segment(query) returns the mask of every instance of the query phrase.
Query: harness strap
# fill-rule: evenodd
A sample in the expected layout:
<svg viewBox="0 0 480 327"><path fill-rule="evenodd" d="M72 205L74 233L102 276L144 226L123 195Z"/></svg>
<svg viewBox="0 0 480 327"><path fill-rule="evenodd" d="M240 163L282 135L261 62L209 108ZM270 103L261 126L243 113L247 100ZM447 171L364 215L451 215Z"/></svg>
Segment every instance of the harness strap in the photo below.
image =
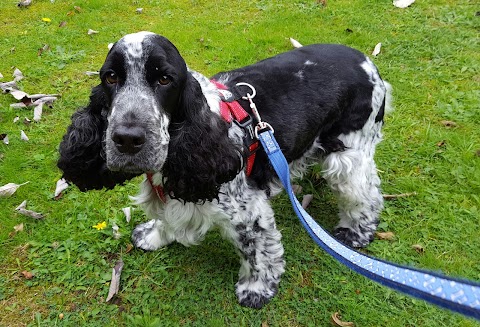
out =
<svg viewBox="0 0 480 327"><path fill-rule="evenodd" d="M252 171L256 156L256 151L259 147L259 141L254 136L252 120L249 114L239 103L225 85L220 83L215 80L210 80L217 88L220 94L221 101L220 102L220 113L224 120L230 123L233 121L242 128L246 130L245 146L246 146L249 152L247 156L246 171L246 175L249 177Z"/></svg>

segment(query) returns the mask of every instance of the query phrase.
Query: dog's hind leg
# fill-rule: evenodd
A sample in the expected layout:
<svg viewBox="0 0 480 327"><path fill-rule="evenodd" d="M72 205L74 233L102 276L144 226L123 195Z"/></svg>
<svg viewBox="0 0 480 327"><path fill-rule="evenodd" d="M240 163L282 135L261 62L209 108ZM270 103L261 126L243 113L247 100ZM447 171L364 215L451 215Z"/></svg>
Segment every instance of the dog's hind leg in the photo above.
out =
<svg viewBox="0 0 480 327"><path fill-rule="evenodd" d="M380 189L380 180L378 176L374 159L375 146L381 139L381 128L382 122L376 122L373 126L338 137L346 147L345 151L334 152L328 155L323 162L323 176L338 198L339 212L340 221L334 232L334 236L347 245L354 247L365 247L373 240L375 231L379 221L379 215L383 207L383 199Z"/></svg>

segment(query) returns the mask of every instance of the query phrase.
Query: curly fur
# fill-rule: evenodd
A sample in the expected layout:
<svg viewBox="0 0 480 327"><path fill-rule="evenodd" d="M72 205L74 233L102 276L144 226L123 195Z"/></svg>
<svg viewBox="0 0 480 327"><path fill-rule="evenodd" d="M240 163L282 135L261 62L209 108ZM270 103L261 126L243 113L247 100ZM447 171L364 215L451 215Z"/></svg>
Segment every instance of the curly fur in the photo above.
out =
<svg viewBox="0 0 480 327"><path fill-rule="evenodd" d="M68 128L59 147L60 157L57 164L59 168L63 171L63 177L67 180L75 184L80 190L85 191L92 189L113 188L114 186L134 177L136 175L120 172L113 172L108 169L106 165L105 154L103 146L103 139L107 124L106 119L107 106L104 93L101 87L97 86L92 91L89 105L73 114L71 119L72 123Z"/></svg>
<svg viewBox="0 0 480 327"><path fill-rule="evenodd" d="M186 246L198 244L212 227L216 227L235 247L240 256L239 277L235 289L239 304L260 309L278 293L281 275L285 272L284 250L269 199L280 192L279 182L263 150L258 150L251 175L247 177L244 170L245 155L244 142L246 131L235 124L226 123L220 115L218 90L208 78L188 68L175 46L164 37L148 32L126 35L112 47L100 71L101 84L93 89L89 105L75 113L60 146L59 166L65 178L83 189L110 187L138 174L147 173L152 177L142 182L139 195L132 199L144 209L150 221L137 225L132 234L133 244L143 250L155 250L176 241ZM348 246L365 247L372 241L383 204L374 158L375 148L382 138L383 115L389 109L391 88L380 76L376 67L366 56L355 50L339 45L310 45L234 70L217 74L213 78L237 94L245 94L249 90L235 86L241 81L256 87L257 94L254 99L262 118L273 126L276 138L291 167L292 176L301 177L311 164L321 164L323 176L338 199L339 222L333 234ZM157 195L158 186L166 190L166 201ZM248 101L240 99L239 104L251 114Z"/></svg>
<svg viewBox="0 0 480 327"><path fill-rule="evenodd" d="M218 193L221 185L233 179L241 169L242 148L238 145L234 144L226 137L230 126L219 115L209 115L210 109L205 100L199 83L193 76L189 75L176 112L173 116L169 127L170 139L167 159L162 169L165 190L173 197L189 202L208 201L218 198Z"/></svg>

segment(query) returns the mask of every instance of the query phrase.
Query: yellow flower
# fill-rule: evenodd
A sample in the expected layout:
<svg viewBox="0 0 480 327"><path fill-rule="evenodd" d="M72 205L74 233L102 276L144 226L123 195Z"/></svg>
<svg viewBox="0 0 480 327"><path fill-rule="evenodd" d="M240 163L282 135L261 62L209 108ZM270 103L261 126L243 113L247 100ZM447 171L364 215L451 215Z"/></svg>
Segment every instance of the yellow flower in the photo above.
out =
<svg viewBox="0 0 480 327"><path fill-rule="evenodd" d="M104 221L102 222L97 224L93 226L92 227L98 230L102 230L106 228L107 226L107 225L106 221Z"/></svg>
<svg viewBox="0 0 480 327"><path fill-rule="evenodd" d="M42 21L48 23L52 22L51 21L51 19L49 18L44 17L43 19L42 17Z"/></svg>

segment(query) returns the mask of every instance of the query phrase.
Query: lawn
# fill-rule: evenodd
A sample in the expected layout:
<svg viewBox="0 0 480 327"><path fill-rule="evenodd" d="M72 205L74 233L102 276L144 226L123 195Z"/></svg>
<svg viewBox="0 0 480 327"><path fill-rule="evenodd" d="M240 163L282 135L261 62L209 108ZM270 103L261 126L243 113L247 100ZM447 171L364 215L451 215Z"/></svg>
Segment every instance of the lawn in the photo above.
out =
<svg viewBox="0 0 480 327"><path fill-rule="evenodd" d="M213 231L200 246L188 248L176 244L156 252L147 253L131 248L130 233L136 224L147 219L139 209L133 210L131 222L126 222L122 209L130 205L128 196L137 193L139 178L113 190L83 193L71 186L60 199L54 199L55 184L62 174L56 167L58 145L75 109L86 104L91 88L98 83L98 77L84 74L99 69L108 51L107 44L130 32L149 30L166 36L176 45L190 67L208 76L254 62L293 48L287 38L292 37L303 43L341 43L370 54L377 43L382 42L381 54L372 58L382 74L394 87L395 111L385 118L384 139L378 149L376 157L384 194L417 193L386 202L379 231L394 233L391 240L376 239L364 252L386 260L480 281L480 50L479 43L480 19L478 2L465 0L420 0L407 9L395 8L390 0L270 1L260 0L238 1L179 0L175 1L34 0L28 8L17 8L15 1L5 0L0 3L1 36L0 41L0 82L9 82L16 67L26 76L18 84L28 94L40 93L61 94L51 107L44 106L42 120L25 124L24 117L33 120L32 108L10 108L15 99L10 94L0 94L0 134L8 134L9 145L0 140L0 184L29 182L18 189L11 197L0 197L0 326L331 326L331 316L338 311L343 321L353 322L357 326L480 326L477 322L385 288L350 271L317 247L300 225L284 194L273 201L286 252L287 267L277 297L262 310L239 307L234 291L238 270L238 259L233 247ZM330 231L336 223L336 201L319 177L318 169L301 182L304 194L314 194L308 211ZM106 304L113 265L121 258L124 263L119 294ZM15 208L26 199L28 209L42 213L46 218L38 220L15 213ZM118 225L122 237L115 239L112 233L113 224ZM104 221L108 226L101 231L91 227ZM19 135L22 129L30 140L24 142ZM88 34L89 28L99 33Z"/></svg>

